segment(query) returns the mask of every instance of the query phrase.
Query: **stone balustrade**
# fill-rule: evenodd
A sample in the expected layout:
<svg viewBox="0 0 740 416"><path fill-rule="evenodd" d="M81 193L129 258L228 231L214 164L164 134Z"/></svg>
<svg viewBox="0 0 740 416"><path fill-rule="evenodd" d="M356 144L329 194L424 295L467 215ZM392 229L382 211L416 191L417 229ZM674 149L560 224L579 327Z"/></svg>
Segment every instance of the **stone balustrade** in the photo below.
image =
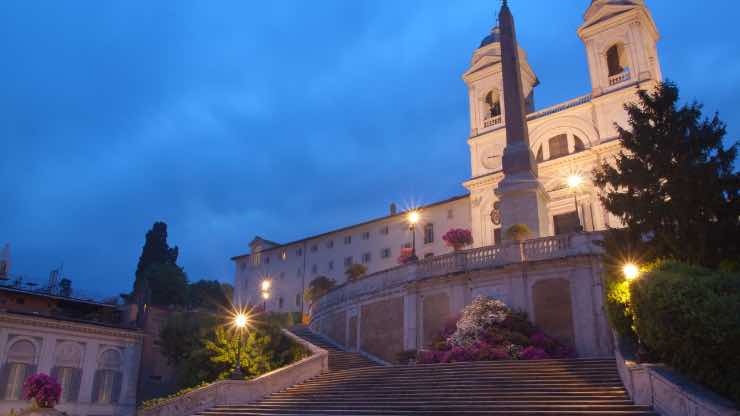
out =
<svg viewBox="0 0 740 416"><path fill-rule="evenodd" d="M310 351L311 355L299 361L250 380L225 380L212 383L152 407L138 410L137 416L189 416L218 405L238 405L251 403L260 400L269 395L310 379L328 371L328 352L296 336L289 331L283 330L284 333L295 341L303 345Z"/></svg>
<svg viewBox="0 0 740 416"><path fill-rule="evenodd" d="M500 246L488 246L436 256L367 275L356 281L346 283L335 288L320 299L312 306L312 315L331 307L360 297L396 287L418 280L464 272L519 263L559 258L582 254L594 254L599 248L592 243L601 239L601 233L576 233L572 234L533 239L522 242L510 241Z"/></svg>
<svg viewBox="0 0 740 416"><path fill-rule="evenodd" d="M484 120L484 127L486 128L501 124L502 122L502 117L503 116L500 115L496 116L490 117Z"/></svg>
<svg viewBox="0 0 740 416"><path fill-rule="evenodd" d="M630 71L628 70L627 70L623 72L609 77L609 85L612 86L616 85L629 80L631 79Z"/></svg>

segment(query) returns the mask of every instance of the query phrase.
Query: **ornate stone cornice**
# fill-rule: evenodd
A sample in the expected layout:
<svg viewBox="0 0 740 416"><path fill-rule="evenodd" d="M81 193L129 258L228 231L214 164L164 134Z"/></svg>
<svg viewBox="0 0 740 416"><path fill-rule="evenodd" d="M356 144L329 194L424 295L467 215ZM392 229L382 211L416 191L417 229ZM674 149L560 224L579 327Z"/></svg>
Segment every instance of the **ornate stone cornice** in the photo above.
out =
<svg viewBox="0 0 740 416"><path fill-rule="evenodd" d="M4 325L9 324L21 326L27 328L46 328L73 332L92 335L116 337L117 338L125 338L139 343L143 338L143 334L141 331L134 329L116 328L91 324L63 320L39 316L18 315L5 312L0 312L0 324Z"/></svg>

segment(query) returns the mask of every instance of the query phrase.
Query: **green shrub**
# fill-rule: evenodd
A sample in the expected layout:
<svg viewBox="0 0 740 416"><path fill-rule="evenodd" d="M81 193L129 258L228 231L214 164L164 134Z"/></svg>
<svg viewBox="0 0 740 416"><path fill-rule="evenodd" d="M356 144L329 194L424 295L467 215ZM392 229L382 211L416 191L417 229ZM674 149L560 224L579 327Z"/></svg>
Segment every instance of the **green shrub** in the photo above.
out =
<svg viewBox="0 0 740 416"><path fill-rule="evenodd" d="M646 347L660 359L690 378L739 403L740 402L740 272L718 271L672 262L659 262L630 285L630 301L635 330Z"/></svg>

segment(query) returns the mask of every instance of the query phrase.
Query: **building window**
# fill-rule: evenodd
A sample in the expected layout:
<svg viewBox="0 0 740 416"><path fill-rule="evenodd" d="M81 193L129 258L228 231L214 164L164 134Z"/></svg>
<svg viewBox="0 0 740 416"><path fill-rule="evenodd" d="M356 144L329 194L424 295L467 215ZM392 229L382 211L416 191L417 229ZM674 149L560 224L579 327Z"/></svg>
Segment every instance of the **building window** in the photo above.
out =
<svg viewBox="0 0 740 416"><path fill-rule="evenodd" d="M429 223L424 226L424 244L430 244L434 242L434 228L432 223Z"/></svg>
<svg viewBox="0 0 740 416"><path fill-rule="evenodd" d="M279 309L282 309L284 305L284 301L283 297L279 297L278 301L279 307Z"/></svg>
<svg viewBox="0 0 740 416"><path fill-rule="evenodd" d="M334 269L334 261L332 260L330 260L328 264L328 270L331 271Z"/></svg>
<svg viewBox="0 0 740 416"><path fill-rule="evenodd" d="M333 248L334 246L334 241L332 240L328 240L326 244L327 246L327 248Z"/></svg>
<svg viewBox="0 0 740 416"><path fill-rule="evenodd" d="M82 372L81 368L82 362L82 351L79 344L71 342L65 342L58 345L55 354L55 364L51 371L51 376L56 379L62 388L61 403L71 402L77 402L78 398Z"/></svg>
<svg viewBox="0 0 740 416"><path fill-rule="evenodd" d="M561 134L549 139L549 143L550 157L551 159L559 157L568 155L568 142L566 134Z"/></svg>
<svg viewBox="0 0 740 416"><path fill-rule="evenodd" d="M296 277L300 277L302 276L302 272L301 268L298 268L297 271L296 275L298 276Z"/></svg>
<svg viewBox="0 0 740 416"><path fill-rule="evenodd" d="M279 273L281 274L279 275L281 280L283 280L285 276L285 272L283 271Z"/></svg>
<svg viewBox="0 0 740 416"><path fill-rule="evenodd" d="M625 71L624 52L624 48L621 43L612 46L607 50L606 55L608 71L608 75L611 77L622 73Z"/></svg>
<svg viewBox="0 0 740 416"><path fill-rule="evenodd" d="M22 400L23 384L25 380L36 372L36 347L31 341L25 340L19 340L14 343L9 350L7 356L7 361L3 369L5 379L4 400Z"/></svg>
<svg viewBox="0 0 740 416"><path fill-rule="evenodd" d="M348 267L352 265L353 263L353 257L351 256L344 258L344 263L345 267Z"/></svg>
<svg viewBox="0 0 740 416"><path fill-rule="evenodd" d="M270 262L270 258L269 256L265 256L264 262L266 263L264 264L269 264Z"/></svg>
<svg viewBox="0 0 740 416"><path fill-rule="evenodd" d="M485 102L487 106L488 111L487 118L497 117L497 116L501 115L501 107L500 102L499 95L498 91L492 91L487 94L485 98Z"/></svg>
<svg viewBox="0 0 740 416"><path fill-rule="evenodd" d="M296 251L296 255L298 256L302 256L303 254L302 248L297 248Z"/></svg>
<svg viewBox="0 0 740 416"><path fill-rule="evenodd" d="M390 226L386 225L382 227L381 226L380 233L382 235L388 235L389 233L389 227Z"/></svg>
<svg viewBox="0 0 740 416"><path fill-rule="evenodd" d="M107 404L118 403L121 387L122 374L121 369L121 359L119 351L111 349L107 349L100 357L98 361L98 369L95 374L93 383L92 398L92 403L103 404Z"/></svg>
<svg viewBox="0 0 740 416"><path fill-rule="evenodd" d="M281 258L283 261L287 260L287 251L285 250L283 250L281 254Z"/></svg>
<svg viewBox="0 0 740 416"><path fill-rule="evenodd" d="M352 240L352 237L350 236L345 236L344 239L344 244L347 245L351 244Z"/></svg>
<svg viewBox="0 0 740 416"><path fill-rule="evenodd" d="M381 250L381 258L389 258L391 255L391 249L389 248L385 248Z"/></svg>
<svg viewBox="0 0 740 416"><path fill-rule="evenodd" d="M318 271L318 267L315 263L312 267L312 274L316 274Z"/></svg>
<svg viewBox="0 0 740 416"><path fill-rule="evenodd" d="M454 210L452 209L448 209L447 214L447 218L449 219L453 219L454 217Z"/></svg>
<svg viewBox="0 0 740 416"><path fill-rule="evenodd" d="M500 227L494 229L493 238L494 236L494 245L498 246L499 245L502 243L502 232Z"/></svg>
<svg viewBox="0 0 740 416"><path fill-rule="evenodd" d="M301 304L301 297L300 293L297 293L295 299L295 303L296 307L299 307Z"/></svg>
<svg viewBox="0 0 740 416"><path fill-rule="evenodd" d="M585 150L585 146L583 141L577 136L573 136L574 144L574 152L578 152L583 151Z"/></svg>
<svg viewBox="0 0 740 416"><path fill-rule="evenodd" d="M317 252L318 250L318 246L317 244L313 244L311 247L311 252Z"/></svg>
<svg viewBox="0 0 740 416"><path fill-rule="evenodd" d="M362 254L362 262L363 264L367 264L370 263L371 259L371 253L369 252Z"/></svg>
<svg viewBox="0 0 740 416"><path fill-rule="evenodd" d="M370 236L370 232L363 232L362 235L362 239L365 240L369 240Z"/></svg>
<svg viewBox="0 0 740 416"><path fill-rule="evenodd" d="M553 216L554 230L556 235L568 234L579 231L580 221L577 212L573 211L568 213Z"/></svg>

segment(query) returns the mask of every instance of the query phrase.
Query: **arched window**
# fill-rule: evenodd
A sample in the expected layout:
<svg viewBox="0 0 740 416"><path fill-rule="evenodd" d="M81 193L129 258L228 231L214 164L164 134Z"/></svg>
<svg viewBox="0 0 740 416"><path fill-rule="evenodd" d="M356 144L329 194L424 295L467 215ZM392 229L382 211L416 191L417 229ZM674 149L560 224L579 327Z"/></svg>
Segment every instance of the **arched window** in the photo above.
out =
<svg viewBox="0 0 740 416"><path fill-rule="evenodd" d="M621 43L619 43L612 46L607 50L606 55L608 71L608 75L611 77L620 74L624 72L626 68L625 54L624 47Z"/></svg>
<svg viewBox="0 0 740 416"><path fill-rule="evenodd" d="M549 147L550 159L555 158L563 156L568 155L568 142L566 134L560 134L556 136L551 138L550 138L548 142Z"/></svg>
<svg viewBox="0 0 740 416"><path fill-rule="evenodd" d="M120 395L122 378L121 365L121 354L116 350L112 349L108 349L101 354L98 360L98 368L95 374L92 393L92 403L107 404L117 403Z"/></svg>
<svg viewBox="0 0 740 416"><path fill-rule="evenodd" d="M55 355L55 362L51 374L59 383L62 388L61 402L76 402L78 398L82 372L81 368L82 360L82 350L79 344L71 342L65 342L58 345Z"/></svg>
<svg viewBox="0 0 740 416"><path fill-rule="evenodd" d="M22 400L23 384L25 380L36 372L36 346L29 340L21 339L12 344L7 353L7 361L3 367L1 376L5 383L0 388L4 389L2 396L4 400Z"/></svg>
<svg viewBox="0 0 740 416"><path fill-rule="evenodd" d="M574 152L578 152L583 151L585 150L585 146L583 141L577 136L573 135L574 147Z"/></svg>
<svg viewBox="0 0 740 416"><path fill-rule="evenodd" d="M488 108L488 113L487 117L489 118L496 117L501 115L501 109L499 95L497 91L492 91L487 94L485 98L485 102Z"/></svg>

